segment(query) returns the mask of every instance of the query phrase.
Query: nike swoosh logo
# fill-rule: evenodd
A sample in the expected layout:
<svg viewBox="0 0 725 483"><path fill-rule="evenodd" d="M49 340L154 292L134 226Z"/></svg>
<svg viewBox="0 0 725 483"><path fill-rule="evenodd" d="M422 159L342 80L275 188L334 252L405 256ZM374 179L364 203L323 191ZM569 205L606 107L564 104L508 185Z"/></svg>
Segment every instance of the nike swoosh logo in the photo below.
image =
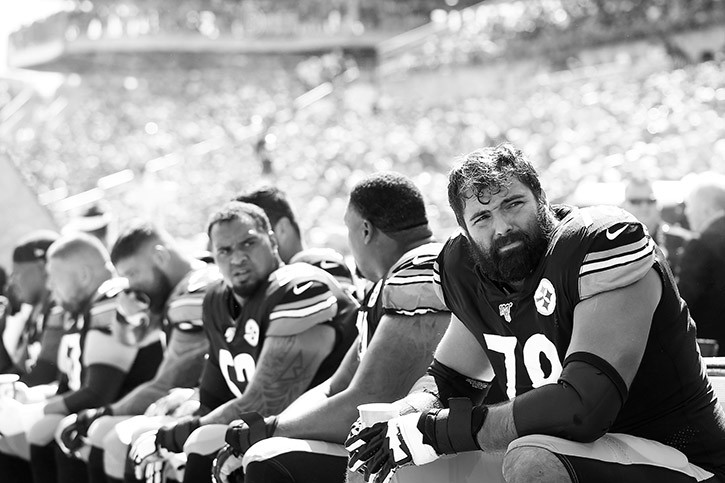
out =
<svg viewBox="0 0 725 483"><path fill-rule="evenodd" d="M627 228L626 225L613 232L610 232L611 228L606 230L606 237L610 240L614 240Z"/></svg>
<svg viewBox="0 0 725 483"><path fill-rule="evenodd" d="M302 294L305 291L312 286L314 282L311 281L307 283L306 284L294 286L292 290L293 294L298 295Z"/></svg>
<svg viewBox="0 0 725 483"><path fill-rule="evenodd" d="M324 260L320 262L320 268L324 270L335 268L339 265L337 262L327 261L328 260Z"/></svg>

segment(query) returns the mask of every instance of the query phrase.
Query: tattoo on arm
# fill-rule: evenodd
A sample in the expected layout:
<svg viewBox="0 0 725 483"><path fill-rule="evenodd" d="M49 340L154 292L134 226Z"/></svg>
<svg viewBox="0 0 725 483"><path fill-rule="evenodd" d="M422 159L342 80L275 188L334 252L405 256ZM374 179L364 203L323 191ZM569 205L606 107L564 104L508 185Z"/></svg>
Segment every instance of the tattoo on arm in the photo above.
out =
<svg viewBox="0 0 725 483"><path fill-rule="evenodd" d="M205 423L227 423L235 419L243 412L254 411L266 416L278 414L308 389L321 363L329 353L334 341L334 330L328 326L318 326L308 330L304 333L286 337L268 337L265 341L254 376L241 398L230 401L208 415L205 419Z"/></svg>

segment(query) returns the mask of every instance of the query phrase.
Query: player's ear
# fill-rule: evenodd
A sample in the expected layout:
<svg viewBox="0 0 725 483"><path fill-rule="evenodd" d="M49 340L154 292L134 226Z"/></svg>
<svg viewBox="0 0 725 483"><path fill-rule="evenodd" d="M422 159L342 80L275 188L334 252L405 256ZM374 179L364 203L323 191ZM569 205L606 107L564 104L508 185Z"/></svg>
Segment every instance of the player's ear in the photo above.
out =
<svg viewBox="0 0 725 483"><path fill-rule="evenodd" d="M361 225L362 235L362 239L365 244L368 244L372 242L376 232L376 228L368 219L363 219Z"/></svg>
<svg viewBox="0 0 725 483"><path fill-rule="evenodd" d="M152 254L152 258L155 264L159 267L166 267L170 262L171 258L171 254L165 246L159 244L155 244L153 248Z"/></svg>

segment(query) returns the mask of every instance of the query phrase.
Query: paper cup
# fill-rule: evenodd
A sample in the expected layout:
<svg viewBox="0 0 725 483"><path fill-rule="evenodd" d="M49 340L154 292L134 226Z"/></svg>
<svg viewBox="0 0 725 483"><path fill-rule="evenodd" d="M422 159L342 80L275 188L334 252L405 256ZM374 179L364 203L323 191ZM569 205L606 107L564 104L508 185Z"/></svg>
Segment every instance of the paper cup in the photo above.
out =
<svg viewBox="0 0 725 483"><path fill-rule="evenodd" d="M19 376L16 374L0 374L0 397L13 398L15 397L15 382L19 381Z"/></svg>
<svg viewBox="0 0 725 483"><path fill-rule="evenodd" d="M394 404L390 403L370 403L357 406L363 424L367 427L379 422L384 422L390 420L391 418L399 416L398 410L396 409Z"/></svg>

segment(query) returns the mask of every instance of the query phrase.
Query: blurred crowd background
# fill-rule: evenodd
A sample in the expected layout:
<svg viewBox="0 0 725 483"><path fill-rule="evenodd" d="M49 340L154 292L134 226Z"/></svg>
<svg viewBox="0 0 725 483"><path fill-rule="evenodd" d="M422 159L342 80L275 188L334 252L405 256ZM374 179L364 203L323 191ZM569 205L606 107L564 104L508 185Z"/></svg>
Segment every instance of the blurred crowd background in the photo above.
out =
<svg viewBox="0 0 725 483"><path fill-rule="evenodd" d="M580 205L623 201L625 181L640 176L660 183L659 202L671 208L682 201L682 184L689 174L712 170L725 172L725 2L721 0L524 0L469 2L450 0L365 1L275 0L77 0L60 2L54 14L13 31L8 40L8 66L0 78L0 157L15 168L57 228L71 222L90 208L102 206L117 227L133 217L151 218L200 249L209 212L238 191L268 182L288 192L311 245L329 245L346 252L342 220L349 188L364 174L389 168L411 176L426 194L437 235L443 239L456 225L446 200L447 171L456 157L478 147L508 140L523 148L541 172L551 199ZM5 202L6 217L21 216L11 203Z"/></svg>

